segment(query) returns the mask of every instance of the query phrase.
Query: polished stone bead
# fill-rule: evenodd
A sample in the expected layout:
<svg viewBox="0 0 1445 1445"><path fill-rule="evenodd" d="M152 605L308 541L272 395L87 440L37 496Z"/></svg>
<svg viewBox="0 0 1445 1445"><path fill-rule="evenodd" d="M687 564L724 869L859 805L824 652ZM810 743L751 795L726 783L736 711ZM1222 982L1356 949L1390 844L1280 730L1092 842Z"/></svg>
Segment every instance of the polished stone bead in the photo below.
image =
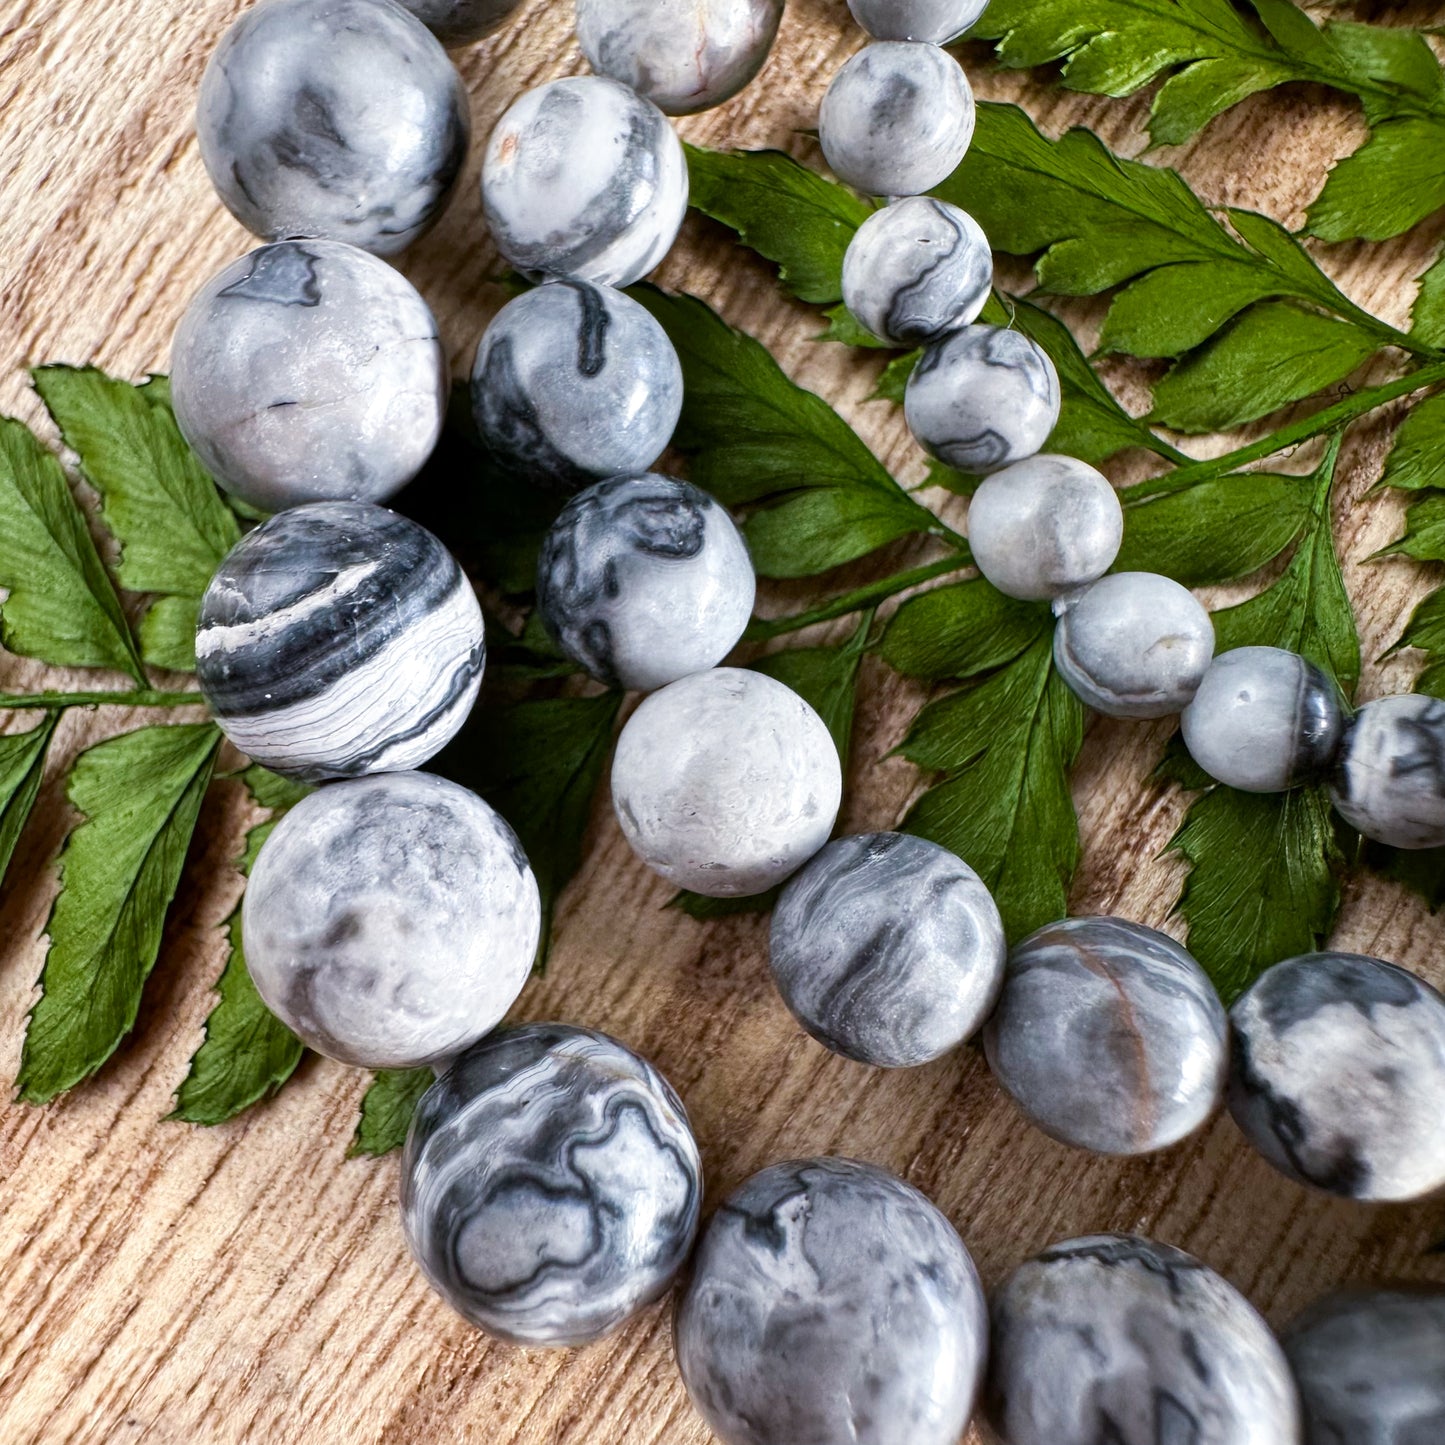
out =
<svg viewBox="0 0 1445 1445"><path fill-rule="evenodd" d="M986 1355L986 1309L976 1270L953 1226L923 1194L881 1169L844 1159L822 1158L775 1164L754 1175L717 1209L701 1239L691 1280L679 1298L674 1325L676 1356L689 1396L724 1445L955 1445L968 1423Z"/></svg>
<svg viewBox="0 0 1445 1445"><path fill-rule="evenodd" d="M905 391L905 418L914 437L932 456L967 474L989 474L1033 455L1043 448L1057 420L1061 403L1060 383L1052 362L1043 350L1020 332L983 325L970 325L928 347L909 376Z"/></svg>
<svg viewBox="0 0 1445 1445"><path fill-rule="evenodd" d="M993 898L977 874L955 855L922 837L884 832L839 838L825 847L788 882L772 914L770 968L786 1003L803 1027L830 1050L861 1062L887 1067L913 1066L936 1058L975 1034L994 1005L1002 981L1005 951L1002 922Z"/></svg>
<svg viewBox="0 0 1445 1445"><path fill-rule="evenodd" d="M628 844L649 868L681 887L717 898L757 894L784 880L825 844L841 801L842 778L838 753L827 727L809 704L785 685L759 672L719 668L682 678L644 699L620 732L610 781L614 808Z"/></svg>
<svg viewBox="0 0 1445 1445"><path fill-rule="evenodd" d="M403 249L437 221L465 159L471 131L467 92L440 42L393 0L265 0L245 11L224 35L205 70L200 90L197 129L202 159L221 198L242 225L266 240L327 237L388 256Z"/></svg>
<svg viewBox="0 0 1445 1445"><path fill-rule="evenodd" d="M645 474L601 481L570 500L546 535L538 557L537 611L548 631L566 655L607 685L648 691L716 666L738 642L751 614L756 582L745 542L728 513L706 493L688 483L661 475Z"/></svg>
<svg viewBox="0 0 1445 1445"><path fill-rule="evenodd" d="M481 184L485 213L494 240L504 259L532 279L561 278L624 286L642 278L659 263L673 242L687 208L688 174L681 144L666 117L651 103L609 77L589 76L558 79L526 92L503 114L492 132L484 160Z"/></svg>
<svg viewBox="0 0 1445 1445"><path fill-rule="evenodd" d="M1212 659L1215 633L1208 613L1189 590L1168 578L1153 573L1127 572L1105 576L1075 597L1064 599L1053 642L1054 662L1063 680L1085 704L1104 715L1127 718L1155 718L1179 712L1191 701Z"/></svg>
<svg viewBox="0 0 1445 1445"><path fill-rule="evenodd" d="M684 1107L666 1079L649 1063L607 1035L561 1024L535 1023L498 1031L463 1053L422 1097L411 1125L402 1162L401 1217L410 1251L433 1286L466 1319L493 1336L525 1345L582 1345L609 1333L667 1290L691 1250L697 1229L702 1189L700 1158Z"/></svg>
<svg viewBox="0 0 1445 1445"><path fill-rule="evenodd" d="M953 39L972 26L986 8L987 0L848 0L849 8L856 22L874 38L882 40L926 42L941 45Z"/></svg>
<svg viewBox="0 0 1445 1445"><path fill-rule="evenodd" d="M398 0L402 5L419 19L448 47L467 45L496 31L520 8L522 0Z"/></svg>
<svg viewBox="0 0 1445 1445"><path fill-rule="evenodd" d="M988 300L993 278L993 261L988 239L973 218L957 207L930 197L915 196L900 199L867 218L852 237L844 256L842 275L843 299L856 320L878 339L906 347L930 342L973 321Z"/></svg>
<svg viewBox="0 0 1445 1445"><path fill-rule="evenodd" d="M288 776L311 781L416 767L432 756L461 728L478 693L485 659L483 619L474 591L454 559L430 532L396 513L365 503L325 502L284 510L244 537L223 560L201 600L196 645L198 681L218 724L234 744L256 762Z"/></svg>
<svg viewBox="0 0 1445 1445"><path fill-rule="evenodd" d="M682 408L683 382L678 357L665 331L644 307L614 288L569 281L540 286L519 296L503 307L485 331L476 355L471 386L473 412L480 433L493 451L523 470L532 481L570 492L600 478L646 471L668 445Z"/></svg>
<svg viewBox="0 0 1445 1445"><path fill-rule="evenodd" d="M1230 1110L1247 1139L1277 1168L1295 1180L1344 1197L1373 1201L1403 1201L1426 1197L1445 1184L1445 998L1414 974L1378 959L1328 951L1289 959L1269 969L1231 1008L1234 1042L1228 1098Z"/></svg>
<svg viewBox="0 0 1445 1445"><path fill-rule="evenodd" d="M1229 1283L1184 1251L1133 1236L1099 1235L1059 1243L1018 1267L992 1297L992 1345L985 1396L985 1417L1004 1445L1302 1445L1297 1394L1282 1352L1263 1319Z"/></svg>
<svg viewBox="0 0 1445 1445"><path fill-rule="evenodd" d="M839 179L865 193L882 196L920 195L946 179L964 158L975 127L975 106L971 88L961 67L949 53L936 46L909 42L874 42L855 54L837 73L824 96L819 113L819 137L826 162Z"/></svg>
<svg viewBox="0 0 1445 1445"><path fill-rule="evenodd" d="M1230 650L1214 659L1181 718L1182 735L1193 760L1219 783L1250 792L1275 792L1321 778L1332 766L1345 731L1345 714L1338 688L1322 670L1297 653L1274 647L1254 646Z"/></svg>
<svg viewBox="0 0 1445 1445"><path fill-rule="evenodd" d="M1445 702L1418 693L1381 697L1363 706L1347 729L1330 789L1333 803L1345 820L1368 838L1398 848L1415 849L1445 846Z"/></svg>
<svg viewBox="0 0 1445 1445"><path fill-rule="evenodd" d="M469 790L432 774L401 771L348 780L310 793L281 818L260 849L243 898L244 960L265 1004L308 1046L334 1059L371 1068L407 1068L445 1061L496 1027L525 984L534 963L540 932L539 888L514 832L496 812Z"/></svg>

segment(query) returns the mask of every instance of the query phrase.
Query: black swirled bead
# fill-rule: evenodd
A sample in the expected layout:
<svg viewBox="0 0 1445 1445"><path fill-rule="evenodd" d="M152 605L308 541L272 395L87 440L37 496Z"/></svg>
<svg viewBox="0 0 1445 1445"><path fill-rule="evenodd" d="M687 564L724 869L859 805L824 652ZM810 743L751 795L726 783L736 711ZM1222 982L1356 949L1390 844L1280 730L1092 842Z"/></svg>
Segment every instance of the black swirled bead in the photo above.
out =
<svg viewBox="0 0 1445 1445"><path fill-rule="evenodd" d="M1363 705L1346 732L1331 786L1332 802L1346 821L1366 837L1397 848L1416 849L1445 846L1445 702L1418 693L1382 697Z"/></svg>

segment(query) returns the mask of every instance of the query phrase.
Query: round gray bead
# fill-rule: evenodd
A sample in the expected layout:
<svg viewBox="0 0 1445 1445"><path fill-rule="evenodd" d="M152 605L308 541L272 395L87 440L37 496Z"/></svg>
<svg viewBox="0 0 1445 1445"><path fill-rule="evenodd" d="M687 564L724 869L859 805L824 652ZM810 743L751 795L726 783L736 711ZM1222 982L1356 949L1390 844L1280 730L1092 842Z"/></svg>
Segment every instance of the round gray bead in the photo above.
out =
<svg viewBox="0 0 1445 1445"><path fill-rule="evenodd" d="M874 833L835 839L788 882L772 914L769 964L788 1008L812 1036L835 1052L864 1063L890 1068L928 1063L975 1034L994 1005L1003 976L1005 945L1001 918L991 895L976 873L951 852L928 840L900 833Z"/></svg>
<svg viewBox="0 0 1445 1445"><path fill-rule="evenodd" d="M507 303L489 325L478 348L472 376L472 405L479 432L492 449L541 483L572 491L596 479L647 470L667 446L682 410L683 382L678 357L665 331L644 307L614 288L566 280L536 288Z"/></svg>
<svg viewBox="0 0 1445 1445"><path fill-rule="evenodd" d="M445 46L454 47L472 43L496 31L519 9L523 0L398 0L403 6L420 20Z"/></svg>
<svg viewBox="0 0 1445 1445"><path fill-rule="evenodd" d="M758 74L770 51L784 10L783 0L576 0L576 30L581 49L594 69L628 86L670 115L687 115L716 106L741 91Z"/></svg>
<svg viewBox="0 0 1445 1445"><path fill-rule="evenodd" d="M776 1164L754 1175L717 1210L702 1237L691 1280L679 1298L674 1323L676 1358L690 1397L725 1445L955 1445L969 1421L987 1348L986 1306L972 1260L951 1224L923 1194L881 1169L844 1159L822 1158Z"/></svg>
<svg viewBox="0 0 1445 1445"><path fill-rule="evenodd" d="M683 888L718 898L762 893L791 874L826 843L841 801L841 768L836 745L819 715L791 689L762 673L730 668L718 668L679 679L643 700L621 731L612 765L611 786L614 808L628 844L649 868Z"/></svg>
<svg viewBox="0 0 1445 1445"><path fill-rule="evenodd" d="M1006 1445L1240 1445L1301 1445L1298 1397L1283 1353L1264 1321L1232 1286L1193 1257L1175 1248L1132 1236L1102 1235L1061 1242L1018 1267L992 1298L992 1344L985 1397L986 1421Z"/></svg>
<svg viewBox="0 0 1445 1445"><path fill-rule="evenodd" d="M1271 1164L1295 1180L1344 1197L1373 1201L1406 1201L1424 1197L1445 1186L1445 1110L1445 998L1415 975L1378 959L1328 951L1287 960L1268 970L1230 1009L1234 1043L1228 1098L1230 1110L1243 1133Z"/></svg>
<svg viewBox="0 0 1445 1445"><path fill-rule="evenodd" d="M973 93L960 64L947 52L934 45L886 41L868 44L841 67L825 94L819 111L819 137L827 164L840 179L864 193L883 196L918 195L949 177L965 155L976 123Z"/></svg>
<svg viewBox="0 0 1445 1445"><path fill-rule="evenodd" d="M987 0L848 0L849 8L856 22L875 39L896 41L909 40L941 45L953 39L972 26L986 8Z"/></svg>
<svg viewBox="0 0 1445 1445"><path fill-rule="evenodd" d="M1183 738L1194 761L1216 781L1249 792L1278 792L1320 777L1332 766L1344 735L1345 715L1338 688L1323 671L1296 653L1274 647L1254 646L1230 650L1214 659L1181 718Z"/></svg>
<svg viewBox="0 0 1445 1445"><path fill-rule="evenodd" d="M601 481L571 499L545 537L538 559L537 609L547 629L565 653L601 682L630 689L651 690L715 666L738 642L751 614L756 581L744 540L726 510L698 488L670 477L648 474Z"/></svg>
<svg viewBox="0 0 1445 1445"><path fill-rule="evenodd" d="M568 278L625 286L643 277L659 263L672 244L687 208L688 176L681 144L666 117L651 103L608 76L557 79L522 94L497 122L487 146L481 181L484 210L497 248L509 263L533 279Z"/></svg>
<svg viewBox="0 0 1445 1445"><path fill-rule="evenodd" d="M1191 701L1211 661L1215 636L1209 614L1188 589L1170 579L1153 573L1127 572L1107 575L1087 588L1062 611L1053 638L1054 663L1065 682L1085 704L1108 717L1155 718L1179 712Z"/></svg>
<svg viewBox="0 0 1445 1445"><path fill-rule="evenodd" d="M1330 789L1333 803L1345 820L1368 838L1398 848L1415 849L1445 846L1445 702L1418 693L1382 697L1363 706L1347 729Z"/></svg>
<svg viewBox="0 0 1445 1445"><path fill-rule="evenodd" d="M200 602L196 648L198 681L219 726L240 750L275 772L310 781L413 768L434 755L460 729L478 695L485 658L483 619L475 594L455 560L430 532L398 514L366 503L326 502L284 510L244 537L223 560Z"/></svg>
<svg viewBox="0 0 1445 1445"><path fill-rule="evenodd" d="M449 1059L495 1027L519 994L532 969L541 930L538 886L513 830L485 802L465 788L429 773L397 772L344 781L309 794L280 819L259 852L243 900L243 938L247 968L265 1004L309 1047L344 1062L374 1068L409 1068Z"/></svg>
<svg viewBox="0 0 1445 1445"><path fill-rule="evenodd" d="M607 1035L559 1024L539 1023L498 1031L461 1055L420 1100L410 1128L402 1162L401 1218L411 1253L433 1286L456 1311L489 1334L524 1345L567 1346L585 1344L612 1331L667 1290L690 1251L697 1231L702 1187L700 1158L684 1107L670 1085L649 1063Z"/></svg>
<svg viewBox="0 0 1445 1445"><path fill-rule="evenodd" d="M932 456L965 473L987 475L1041 451L1058 419L1061 402L1060 382L1052 362L1043 350L1020 332L983 325L970 325L929 346L909 376L905 391L905 418L914 437Z"/></svg>
<svg viewBox="0 0 1445 1445"><path fill-rule="evenodd" d="M869 216L855 233L845 253L842 274L843 299L856 320L878 339L909 347L929 342L974 320L988 300L993 278L992 252L983 230L965 211L932 197L912 196L903 198Z"/></svg>
<svg viewBox="0 0 1445 1445"><path fill-rule="evenodd" d="M322 237L353 244L385 256L402 250L436 222L464 162L471 133L467 91L441 44L417 19L391 0L264 0L240 16L222 38L203 75L196 125L203 162L221 198L243 226L267 240Z"/></svg>
<svg viewBox="0 0 1445 1445"><path fill-rule="evenodd" d="M1165 934L1116 917L1066 919L1034 932L1010 951L1000 1001L983 1034L987 1056L996 1078L1035 1124L1062 1143L1109 1155L1137 1155L1167 1147L1194 1132L1211 1116L1221 1099L1227 1070L1228 1030L1225 1011L1209 978L1186 950Z"/></svg>

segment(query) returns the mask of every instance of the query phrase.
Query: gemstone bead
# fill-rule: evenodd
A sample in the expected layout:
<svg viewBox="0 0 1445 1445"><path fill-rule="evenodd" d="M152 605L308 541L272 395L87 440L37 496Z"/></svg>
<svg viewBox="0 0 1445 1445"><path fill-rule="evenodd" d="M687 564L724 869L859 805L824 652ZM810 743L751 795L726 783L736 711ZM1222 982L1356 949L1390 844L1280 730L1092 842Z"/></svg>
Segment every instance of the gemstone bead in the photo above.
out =
<svg viewBox="0 0 1445 1445"><path fill-rule="evenodd" d="M403 6L420 20L445 46L454 47L470 44L498 30L520 7L522 0L398 0Z"/></svg>
<svg viewBox="0 0 1445 1445"><path fill-rule="evenodd" d="M1364 705L1346 730L1330 792L1335 806L1343 818L1366 837L1397 848L1416 849L1445 846L1445 702L1420 694L1404 694L1379 698Z"/></svg>
<svg viewBox="0 0 1445 1445"><path fill-rule="evenodd" d="M912 40L942 45L958 36L975 22L986 8L987 0L848 0L849 8L856 22L873 37L882 40Z"/></svg>

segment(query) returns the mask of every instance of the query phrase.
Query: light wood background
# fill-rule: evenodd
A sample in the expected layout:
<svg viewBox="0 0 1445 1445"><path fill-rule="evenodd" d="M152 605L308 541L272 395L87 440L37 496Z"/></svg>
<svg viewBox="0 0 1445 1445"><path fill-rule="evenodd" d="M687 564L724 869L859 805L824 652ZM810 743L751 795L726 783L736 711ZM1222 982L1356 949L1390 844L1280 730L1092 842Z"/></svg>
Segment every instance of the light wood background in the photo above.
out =
<svg viewBox="0 0 1445 1445"><path fill-rule="evenodd" d="M0 1106L0 1442L231 1442L695 1445L708 1439L673 1371L667 1306L652 1308L613 1340L579 1352L529 1352L487 1342L432 1297L409 1262L396 1217L397 1163L344 1159L364 1075L313 1060L276 1101L211 1131L163 1121L201 1032L225 949L219 926L241 889L231 862L250 812L236 785L213 791L134 1039L94 1082L48 1108ZM766 979L764 923L752 917L703 926L662 907L671 890L631 859L610 817L596 815L584 870L562 902L550 975L526 989L517 1012L609 1029L655 1059L684 1095L703 1147L710 1204L754 1169L778 1157L833 1150L889 1165L928 1192L957 1224L989 1283L1048 1241L1101 1228L1142 1231L1198 1252L1280 1324L1318 1292L1349 1277L1445 1279L1445 1259L1422 1252L1445 1233L1445 1205L1372 1209L1331 1202L1291 1186L1247 1150L1227 1117L1183 1145L1141 1163L1106 1162L1054 1145L1020 1121L971 1049L919 1070L886 1074L833 1058L797 1030ZM0 29L0 409L37 419L19 367L36 361L93 361L124 376L166 367L170 333L195 284L253 244L211 195L193 137L192 109L201 67L241 0L2 0ZM1181 876L1163 852L1183 801L1146 781L1168 726L1093 723L1075 777L1085 847L1072 907L1163 924ZM819 326L718 230L692 218L659 280L698 293L767 342L793 376L832 399L906 482L923 472L895 409L865 402L878 362L809 340ZM1354 105L1325 91L1297 88L1244 103L1183 152L1166 154L1210 201L1255 207L1297 226L1328 164L1363 134ZM826 80L862 40L840 0L791 0L775 54L760 79L736 102L679 127L699 143L786 147L803 156ZM1348 447L1336 527L1368 659L1362 696L1409 687L1410 660L1375 665L1429 578L1414 564L1367 560L1399 532L1399 501L1368 495L1398 413L1357 426ZM109 710L66 721L34 821L0 902L0 1074L13 1079L54 885L52 858L67 825L58 768L85 740L136 725L137 716ZM479 148L445 221L401 262L434 306L459 369L500 299L474 182ZM471 89L478 142L520 89L580 67L566 0L531 0L504 33L456 57ZM891 826L917 783L908 765L886 758L922 692L868 661L843 826ZM1445 984L1442 923L1396 887L1363 876L1350 881L1336 943L1399 961ZM1329 250L1324 263L1356 300L1399 325L1441 233L1429 224L1395 244ZM1127 153L1141 150L1143 102L1096 101L981 69L972 70L981 95L1020 99L1048 130L1086 122ZM38 669L1 657L0 689L37 685ZM1374 7L1419 24L1445 19L1438 4Z"/></svg>

